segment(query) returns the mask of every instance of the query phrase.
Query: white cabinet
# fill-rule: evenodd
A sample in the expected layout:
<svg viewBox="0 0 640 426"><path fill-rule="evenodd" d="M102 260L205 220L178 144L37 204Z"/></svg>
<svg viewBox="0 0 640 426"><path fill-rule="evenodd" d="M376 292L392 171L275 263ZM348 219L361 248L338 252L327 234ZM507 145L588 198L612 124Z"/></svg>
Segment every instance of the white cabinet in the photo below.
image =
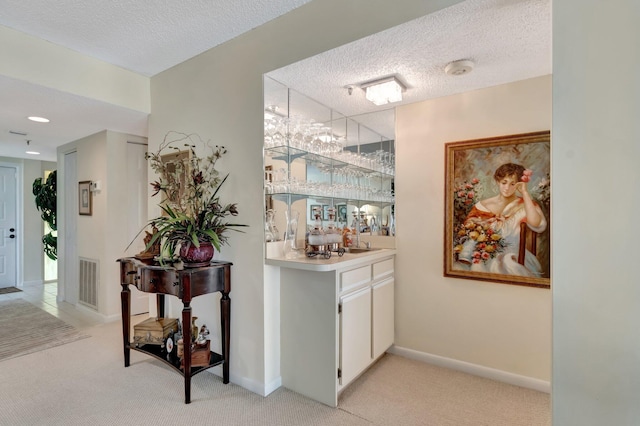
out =
<svg viewBox="0 0 640 426"><path fill-rule="evenodd" d="M344 388L361 374L394 343L394 255L381 250L376 254L348 259L334 264L335 268L324 265L315 270L305 262L280 263L281 291L281 373L283 386L333 407L337 406L338 395Z"/></svg>
<svg viewBox="0 0 640 426"><path fill-rule="evenodd" d="M340 365L339 384L344 386L350 382L371 364L372 320L372 288L368 286L346 296L340 297Z"/></svg>

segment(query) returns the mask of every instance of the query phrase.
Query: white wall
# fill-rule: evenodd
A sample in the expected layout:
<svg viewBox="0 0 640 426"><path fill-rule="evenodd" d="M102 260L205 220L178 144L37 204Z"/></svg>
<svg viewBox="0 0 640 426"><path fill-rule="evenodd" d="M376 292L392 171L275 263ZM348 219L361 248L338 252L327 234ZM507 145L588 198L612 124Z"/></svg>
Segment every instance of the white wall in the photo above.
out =
<svg viewBox="0 0 640 426"><path fill-rule="evenodd" d="M434 355L545 381L550 381L551 331L551 290L454 278L443 277L445 143L456 141L545 130L551 127L551 76L546 76L399 107L396 114L396 200L397 212L396 247L398 251L396 263L396 346L425 354Z"/></svg>
<svg viewBox="0 0 640 426"><path fill-rule="evenodd" d="M453 4L458 1L439 1L407 0L392 2L357 0L324 0L311 2L285 15L160 74L151 78L151 110L149 136L149 149L154 151L168 130L197 133L229 148L229 152L219 164L221 171L233 172L221 194L223 200L238 202L239 212L238 221L250 225L246 234L233 235L230 247L225 247L216 257L233 261L231 301L231 380L258 393L269 393L270 373L277 370L277 366L265 364L278 362L274 351L272 346L280 343L266 339L277 325L271 323L279 318L272 302L279 298L270 292L278 290L276 286L264 285L263 200L263 163L262 159L263 121L262 77L264 73ZM203 301L196 300L193 305L211 306L216 303L212 296L203 296ZM207 324L217 324L216 310L202 315ZM150 215L158 214L151 205Z"/></svg>
<svg viewBox="0 0 640 426"><path fill-rule="evenodd" d="M553 86L552 171L555 178L553 189L553 237L554 261L552 267L553 291L553 425L637 425L640 418L640 368L640 340L638 329L640 322L640 282L635 266L637 247L636 230L640 208L638 184L640 179L640 82L637 75L640 64L640 26L640 3L636 0L566 0L553 2Z"/></svg>

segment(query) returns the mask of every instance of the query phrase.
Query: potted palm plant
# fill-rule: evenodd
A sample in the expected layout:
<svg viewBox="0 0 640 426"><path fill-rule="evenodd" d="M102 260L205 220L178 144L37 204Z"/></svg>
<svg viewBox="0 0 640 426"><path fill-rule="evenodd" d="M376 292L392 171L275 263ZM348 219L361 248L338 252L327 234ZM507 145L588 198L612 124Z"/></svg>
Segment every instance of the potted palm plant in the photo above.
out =
<svg viewBox="0 0 640 426"><path fill-rule="evenodd" d="M224 146L213 146L208 142L204 142L197 134L186 134L172 131L167 133L157 152L145 154L151 166L159 178L151 184L154 190L153 196L161 194L163 198L159 204L163 215L148 221L154 232L147 243L147 249L160 242L163 255L174 256L179 247L179 256L186 266L201 266L209 264L214 254L214 249L220 251L222 245L228 244L228 231L237 231L246 225L231 222L230 218L238 215L237 203L224 203L220 200L219 191L229 175L221 177L215 166L217 161L227 152ZM204 155L199 156L195 148L200 148ZM175 145L183 143L182 148Z"/></svg>

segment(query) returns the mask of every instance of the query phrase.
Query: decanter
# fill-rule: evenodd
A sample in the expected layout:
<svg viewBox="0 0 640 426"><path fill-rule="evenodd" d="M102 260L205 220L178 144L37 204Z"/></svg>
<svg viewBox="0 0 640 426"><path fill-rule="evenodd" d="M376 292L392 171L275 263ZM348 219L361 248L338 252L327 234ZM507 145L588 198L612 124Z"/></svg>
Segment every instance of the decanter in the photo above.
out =
<svg viewBox="0 0 640 426"><path fill-rule="evenodd" d="M269 208L266 213L265 230L265 242L278 241L279 239L279 232L275 224L274 218L275 216L275 210Z"/></svg>
<svg viewBox="0 0 640 426"><path fill-rule="evenodd" d="M342 243L342 236L340 230L337 228L335 220L336 216L336 209L333 207L329 207L328 212L329 220L327 224L327 229L325 233L326 237L326 243L331 244L338 243Z"/></svg>
<svg viewBox="0 0 640 426"><path fill-rule="evenodd" d="M283 254L286 259L294 259L299 257L297 242L297 232L299 216L299 212L295 210L285 211L287 226L283 237L284 241L283 246Z"/></svg>
<svg viewBox="0 0 640 426"><path fill-rule="evenodd" d="M325 235L322 224L321 216L322 208L314 208L313 212L315 220L314 221L313 227L309 233L308 242L310 246L322 246L326 244L326 240Z"/></svg>

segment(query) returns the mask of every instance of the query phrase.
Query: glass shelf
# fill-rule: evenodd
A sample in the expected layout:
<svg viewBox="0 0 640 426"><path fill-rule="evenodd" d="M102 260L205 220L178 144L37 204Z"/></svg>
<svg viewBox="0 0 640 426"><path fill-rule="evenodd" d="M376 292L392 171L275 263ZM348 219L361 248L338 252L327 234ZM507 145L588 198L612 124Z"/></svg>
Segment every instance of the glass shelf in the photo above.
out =
<svg viewBox="0 0 640 426"><path fill-rule="evenodd" d="M299 200L305 199L326 200L330 202L330 204L336 205L341 204L346 204L360 206L368 204L383 207L393 205L395 201L380 201L363 199L347 198L335 196L308 194L286 193L274 193L265 195L270 196L279 201L287 203L292 203Z"/></svg>
<svg viewBox="0 0 640 426"><path fill-rule="evenodd" d="M319 168L328 167L334 170L348 169L355 172L359 172L365 174L374 174L379 175L384 178L393 179L394 174L377 169L362 166L362 165L350 163L334 157L330 157L284 145L275 147L265 148L265 154L275 160L279 160L284 161L288 164L298 159L300 159Z"/></svg>

